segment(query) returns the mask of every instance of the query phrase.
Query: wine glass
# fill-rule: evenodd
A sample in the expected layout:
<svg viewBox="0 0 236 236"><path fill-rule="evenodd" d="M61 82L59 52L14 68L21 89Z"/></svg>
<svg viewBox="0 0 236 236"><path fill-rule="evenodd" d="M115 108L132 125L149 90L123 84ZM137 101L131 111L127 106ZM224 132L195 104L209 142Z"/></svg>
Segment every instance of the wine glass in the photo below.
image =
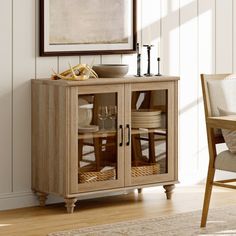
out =
<svg viewBox="0 0 236 236"><path fill-rule="evenodd" d="M101 130L105 130L105 121L108 117L108 107L106 106L99 106L98 109L98 118L102 121L102 125Z"/></svg>
<svg viewBox="0 0 236 236"><path fill-rule="evenodd" d="M114 130L116 129L115 124L116 124L117 112L117 106L113 105L110 105L108 108L108 114L109 120L110 118L112 122L112 126L111 129Z"/></svg>

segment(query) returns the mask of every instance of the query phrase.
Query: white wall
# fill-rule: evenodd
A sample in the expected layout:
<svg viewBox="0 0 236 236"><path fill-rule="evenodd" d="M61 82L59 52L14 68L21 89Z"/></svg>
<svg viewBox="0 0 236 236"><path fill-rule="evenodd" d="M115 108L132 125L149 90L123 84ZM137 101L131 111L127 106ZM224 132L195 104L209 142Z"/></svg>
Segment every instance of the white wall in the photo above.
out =
<svg viewBox="0 0 236 236"><path fill-rule="evenodd" d="M138 40L140 44L152 42L155 46L160 45L160 51L155 47L152 52L152 72L156 73L156 58L159 53L162 60L162 73L181 76L180 87L180 153L179 157L180 181L185 184L199 182L205 177L208 158L202 99L199 76L200 72L211 73L217 72L230 73L236 70L236 47L235 42L236 26L234 22L236 15L236 4L231 0L138 0ZM39 12L39 0L1 0L0 29L1 33L0 42L0 63L1 73L0 98L0 210L15 207L27 206L37 204L30 190L31 169L30 158L31 127L30 114L30 78L50 77L52 67L57 71L65 70L69 60L71 64L82 63L90 63L93 57L89 56L61 57L42 58L38 56L39 52ZM130 74L135 74L136 68L135 55L115 55L103 56L99 55L95 57L97 63L130 63ZM146 70L146 53L143 49L143 74Z"/></svg>

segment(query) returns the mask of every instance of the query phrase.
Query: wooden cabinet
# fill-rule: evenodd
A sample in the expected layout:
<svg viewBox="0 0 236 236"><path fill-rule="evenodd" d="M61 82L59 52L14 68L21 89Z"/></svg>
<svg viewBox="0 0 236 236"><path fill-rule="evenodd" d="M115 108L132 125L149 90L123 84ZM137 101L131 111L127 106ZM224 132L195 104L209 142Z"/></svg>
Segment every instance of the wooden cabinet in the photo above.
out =
<svg viewBox="0 0 236 236"><path fill-rule="evenodd" d="M79 196L98 194L138 188L140 193L142 188L152 186L163 185L166 190L167 198L170 199L174 185L178 180L177 164L178 158L178 127L178 77L155 77L145 78L125 77L127 78L99 79L90 79L86 81L70 81L32 80L32 188L39 196L40 204L44 205L48 194L56 194L62 196L65 200L68 213L72 211Z"/></svg>

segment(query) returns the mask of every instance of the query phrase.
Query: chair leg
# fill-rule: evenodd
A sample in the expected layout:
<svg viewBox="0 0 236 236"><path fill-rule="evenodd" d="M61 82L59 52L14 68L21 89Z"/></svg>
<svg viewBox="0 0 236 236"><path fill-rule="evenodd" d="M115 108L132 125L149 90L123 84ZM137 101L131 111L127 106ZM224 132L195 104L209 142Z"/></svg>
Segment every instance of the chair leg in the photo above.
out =
<svg viewBox="0 0 236 236"><path fill-rule="evenodd" d="M213 183L215 172L215 168L209 167L208 172L207 181L205 189L204 203L203 206L201 222L201 227L205 227L206 225L208 213L210 202L211 195L212 191Z"/></svg>
<svg viewBox="0 0 236 236"><path fill-rule="evenodd" d="M150 133L148 134L149 140L149 163L154 163L156 162L155 157L155 142L154 133Z"/></svg>
<svg viewBox="0 0 236 236"><path fill-rule="evenodd" d="M102 140L98 137L94 138L93 137L94 147L95 159L96 163L96 167L98 171L100 171L101 161L101 160L100 156L101 158Z"/></svg>

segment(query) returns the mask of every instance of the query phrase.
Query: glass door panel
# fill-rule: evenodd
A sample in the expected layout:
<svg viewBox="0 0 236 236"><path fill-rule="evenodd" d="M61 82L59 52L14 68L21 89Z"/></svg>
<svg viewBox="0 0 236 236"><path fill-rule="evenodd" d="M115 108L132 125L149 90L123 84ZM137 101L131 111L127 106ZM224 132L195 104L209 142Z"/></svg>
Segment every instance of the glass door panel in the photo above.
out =
<svg viewBox="0 0 236 236"><path fill-rule="evenodd" d="M77 123L78 129L78 185L94 185L95 187L99 187L99 183L109 181L114 181L119 178L118 163L118 115L119 111L118 104L118 94L114 92L114 93L100 93L78 95L78 119Z"/></svg>
<svg viewBox="0 0 236 236"><path fill-rule="evenodd" d="M126 124L130 124L131 128L131 145L126 147L126 157L130 152L130 160L126 160L126 184L127 186L132 185L149 184L171 180L175 176L172 176L174 171L173 142L174 131L173 126L174 122L173 117L174 109L174 100L173 96L170 96L174 88L167 83L144 84L139 83L126 88L132 91L129 93L130 105L130 115L126 115ZM159 88L153 91L153 87L157 87Z"/></svg>
<svg viewBox="0 0 236 236"><path fill-rule="evenodd" d="M167 90L161 90L157 91L133 91L132 96L131 123L131 129L132 127L131 136L131 155L132 159L131 162L131 170L132 178L146 176L163 174L168 172L168 157L167 148L168 138L167 140L168 127L166 126L167 122L167 112L168 108L167 101Z"/></svg>

